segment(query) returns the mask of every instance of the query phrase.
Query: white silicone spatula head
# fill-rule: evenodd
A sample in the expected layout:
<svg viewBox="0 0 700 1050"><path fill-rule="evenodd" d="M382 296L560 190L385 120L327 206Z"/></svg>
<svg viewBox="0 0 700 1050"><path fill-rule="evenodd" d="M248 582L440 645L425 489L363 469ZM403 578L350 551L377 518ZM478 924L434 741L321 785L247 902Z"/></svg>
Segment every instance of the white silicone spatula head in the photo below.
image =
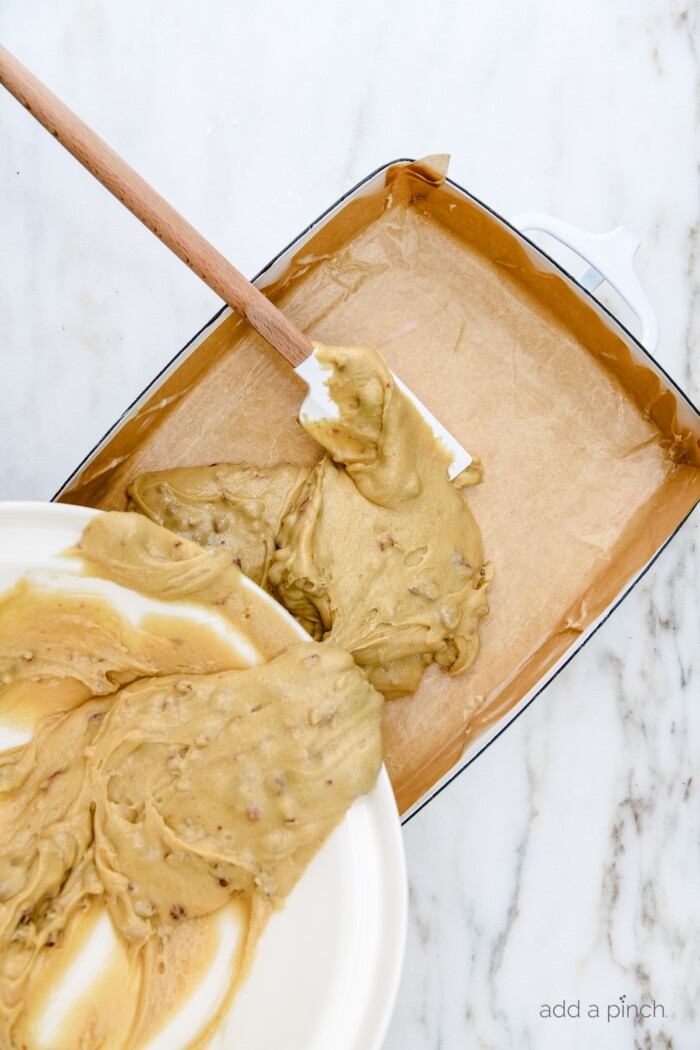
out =
<svg viewBox="0 0 700 1050"><path fill-rule="evenodd" d="M327 384L330 372L318 359L315 351L293 370L306 383L309 391L302 404L299 417L314 421L339 419L339 408L330 396ZM448 470L449 478L453 479L471 464L473 458L392 371L392 377L396 386L414 405L430 427L437 442L445 448L451 460Z"/></svg>

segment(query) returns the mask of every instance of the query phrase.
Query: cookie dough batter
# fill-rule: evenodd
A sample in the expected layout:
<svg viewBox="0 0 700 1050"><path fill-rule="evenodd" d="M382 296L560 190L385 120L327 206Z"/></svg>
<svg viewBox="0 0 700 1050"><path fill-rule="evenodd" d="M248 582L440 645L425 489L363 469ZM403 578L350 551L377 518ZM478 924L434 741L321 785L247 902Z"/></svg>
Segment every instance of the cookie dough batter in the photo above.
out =
<svg viewBox="0 0 700 1050"><path fill-rule="evenodd" d="M486 588L493 571L484 562L480 533L461 490L481 477L478 464L451 483L447 477L448 457L414 406L395 387L389 370L380 355L370 348L318 346L317 355L328 370L328 389L339 410L339 419L315 423L302 419L302 425L328 451L312 470L282 466L265 470L239 466L175 469L141 475L128 490L132 507L184 536L195 534L205 546L229 549L291 611L314 638L328 640L349 650L387 700L415 691L427 665L434 661L453 674L471 666L478 652L478 622L487 611Z"/></svg>
<svg viewBox="0 0 700 1050"><path fill-rule="evenodd" d="M62 594L43 595L42 623L25 617L26 587L20 586L4 598L0 618L0 650L3 654L1 697L34 666L38 683L66 678L97 694L42 720L30 744L0 754L0 1046L22 1045L15 1038L29 989L48 952L60 950L61 940L84 909L103 904L142 972L140 999L127 1045L137 1048L159 1005L148 998L163 968L171 929L210 915L235 897L249 903L251 914L249 953L270 909L284 900L313 855L356 797L372 788L381 765L381 698L347 653L332 645L302 643L244 578L224 550L206 551L133 514L104 514L88 527L76 553L83 557L86 573L168 599L188 600L213 609L250 632L264 655L259 666L241 668L235 650L229 656L234 668L192 674L179 657L173 673L156 678L147 661L149 631L131 668L127 633L104 602L86 599L67 616ZM199 633L187 658L198 672L224 660L220 639ZM14 655L13 607L20 611L29 660ZM250 629L267 617L279 631ZM120 689L123 674L140 679Z"/></svg>
<svg viewBox="0 0 700 1050"><path fill-rule="evenodd" d="M308 472L305 468L282 465L266 470L240 465L217 464L210 467L196 468L181 468L176 471L142 475L130 489L133 506L169 529L206 547L222 547L233 552L237 563L244 573L257 584L266 588L269 569L276 549L275 541L284 519L292 508Z"/></svg>

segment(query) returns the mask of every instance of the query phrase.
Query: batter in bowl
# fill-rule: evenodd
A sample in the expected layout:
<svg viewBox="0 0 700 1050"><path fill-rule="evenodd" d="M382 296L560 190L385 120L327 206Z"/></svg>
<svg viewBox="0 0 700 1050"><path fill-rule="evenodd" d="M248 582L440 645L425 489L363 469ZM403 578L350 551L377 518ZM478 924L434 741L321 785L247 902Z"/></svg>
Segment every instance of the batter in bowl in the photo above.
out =
<svg viewBox="0 0 700 1050"><path fill-rule="evenodd" d="M349 654L335 646L299 641L296 630L270 611L270 601L249 585L225 550L205 550L135 514L102 514L90 522L71 558L80 557L86 580L101 579L173 605L186 600L236 629L227 651L220 634L198 623L190 638L182 616L150 616L134 627L105 598L48 587L40 578L24 580L0 599L0 707L17 686L51 697L44 712L37 710L33 739L0 755L0 1045L31 1048L31 1006L53 964L92 909L106 909L126 953L123 1006L114 1011L115 988L106 984L103 999L80 1017L80 1027L65 1045L139 1048L167 1020L168 1008L182 999L193 963L182 946L207 940L201 924L233 900L245 907L248 926L243 971L269 913L285 899L310 860L357 796L371 790L381 766L380 726L383 702ZM75 688L51 693L50 684L69 683ZM41 617L27 616L33 601Z"/></svg>

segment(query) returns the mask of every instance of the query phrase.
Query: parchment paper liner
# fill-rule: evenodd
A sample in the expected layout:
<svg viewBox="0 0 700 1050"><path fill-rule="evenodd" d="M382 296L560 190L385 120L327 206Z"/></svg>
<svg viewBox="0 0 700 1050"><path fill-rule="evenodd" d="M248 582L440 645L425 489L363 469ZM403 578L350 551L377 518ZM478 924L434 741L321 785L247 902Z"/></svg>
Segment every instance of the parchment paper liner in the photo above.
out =
<svg viewBox="0 0 700 1050"><path fill-rule="evenodd" d="M690 410L690 426L678 424L678 400L649 365L635 358L631 340L569 280L483 206L444 183L443 174L426 162L389 168L383 189L353 199L298 250L285 274L265 291L311 337L329 343L365 343L381 349L391 366L441 420L485 464L485 482L468 494L497 574L490 593L491 613L482 630L482 651L472 671L454 678L432 668L415 696L388 704L385 719L385 759L401 811L405 811L457 763L468 738L500 718L531 689L635 578L700 498L700 425ZM70 483L60 500L107 509L124 509L126 484L141 471L222 461L312 463L320 451L295 422L304 387L284 361L240 318L227 314L205 340L162 381Z"/></svg>

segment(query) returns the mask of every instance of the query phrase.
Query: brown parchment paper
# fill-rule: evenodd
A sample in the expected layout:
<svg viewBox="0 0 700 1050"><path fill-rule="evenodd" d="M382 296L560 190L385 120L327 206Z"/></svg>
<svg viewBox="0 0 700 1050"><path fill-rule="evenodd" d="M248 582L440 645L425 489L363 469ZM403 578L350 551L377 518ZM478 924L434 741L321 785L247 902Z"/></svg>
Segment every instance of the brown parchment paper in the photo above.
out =
<svg viewBox="0 0 700 1050"><path fill-rule="evenodd" d="M699 434L678 425L675 398L651 369L635 361L624 338L594 310L583 294L485 209L444 184L442 174L424 163L389 169L385 189L352 201L298 252L284 276L266 291L301 328L324 343L365 343L381 350L391 366L460 441L484 461L485 481L467 494L496 570L479 658L470 671L453 679L432 666L417 695L387 704L384 726L385 758L401 811L405 811L457 762L469 737L501 716L532 688L635 577L700 498ZM63 501L110 509L125 507L125 486L142 470L225 461L312 463L320 453L295 420L305 389L286 363L240 318L228 316L115 434L60 497Z"/></svg>

